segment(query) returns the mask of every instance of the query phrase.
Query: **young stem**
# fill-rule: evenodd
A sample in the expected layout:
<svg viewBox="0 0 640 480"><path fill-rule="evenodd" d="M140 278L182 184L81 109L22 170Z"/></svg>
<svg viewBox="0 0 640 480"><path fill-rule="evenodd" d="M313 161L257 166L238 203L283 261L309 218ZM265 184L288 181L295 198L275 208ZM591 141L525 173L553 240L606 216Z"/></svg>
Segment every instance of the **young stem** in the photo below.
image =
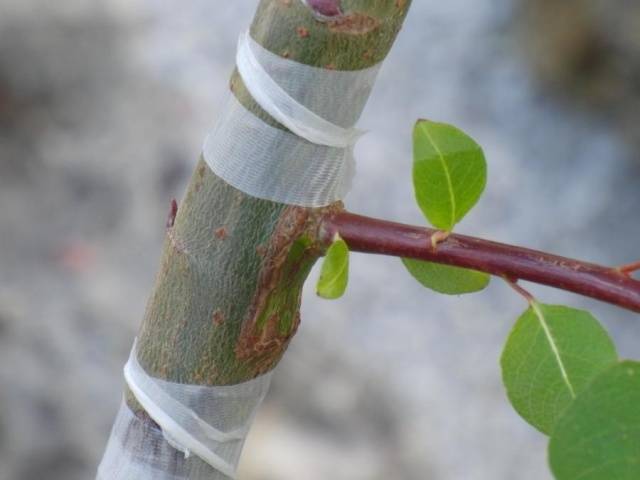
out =
<svg viewBox="0 0 640 480"><path fill-rule="evenodd" d="M366 217L346 212L326 216L321 227L322 240L328 241L338 232L352 251L410 258L472 269L508 279L512 282L524 280L561 289L589 297L640 313L640 281L634 279L619 269L611 268L528 249L456 234L452 234L434 250L431 246L431 237L438 234L438 230L405 225Z"/></svg>
<svg viewBox="0 0 640 480"><path fill-rule="evenodd" d="M640 271L640 261L639 261L619 267L618 266L618 270L622 273L628 276L635 272Z"/></svg>

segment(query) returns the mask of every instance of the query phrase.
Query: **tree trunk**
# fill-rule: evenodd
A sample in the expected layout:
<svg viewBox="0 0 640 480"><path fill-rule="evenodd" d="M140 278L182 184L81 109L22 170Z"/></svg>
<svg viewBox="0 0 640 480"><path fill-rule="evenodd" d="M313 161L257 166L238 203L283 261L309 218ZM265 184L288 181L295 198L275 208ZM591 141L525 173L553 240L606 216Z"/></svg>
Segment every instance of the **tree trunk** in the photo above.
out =
<svg viewBox="0 0 640 480"><path fill-rule="evenodd" d="M148 374L159 379L191 385L231 385L247 381L275 368L298 326L301 292L305 279L316 260L322 255L322 245L318 237L318 225L323 214L341 209L341 204L315 209L284 205L251 197L232 187L213 173L201 158L175 217L169 223L158 275L146 311L137 342L138 360ZM261 0L251 28L251 35L262 46L279 55L304 64L338 70L358 70L377 64L385 58L402 24L411 0L366 0L336 1ZM179 471L188 478L204 478L227 478L197 458L186 459L176 449L166 471ZM126 392L127 405L144 424L141 430L128 436L123 448L139 450L158 427L137 403L133 395ZM284 129L259 107L247 92L239 75L235 71L231 79L231 91L246 108L272 126ZM154 445L158 451L168 451L169 445Z"/></svg>

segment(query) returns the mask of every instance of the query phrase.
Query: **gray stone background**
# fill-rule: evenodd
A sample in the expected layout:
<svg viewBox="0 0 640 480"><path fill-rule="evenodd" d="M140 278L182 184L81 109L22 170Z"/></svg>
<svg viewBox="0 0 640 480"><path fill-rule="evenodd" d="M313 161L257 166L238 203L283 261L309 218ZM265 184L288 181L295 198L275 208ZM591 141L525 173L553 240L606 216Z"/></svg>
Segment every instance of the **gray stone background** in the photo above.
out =
<svg viewBox="0 0 640 480"><path fill-rule="evenodd" d="M170 198L181 196L206 133L214 121L232 68L236 37L248 25L257 1L65 0L0 0L0 480L71 480L92 478L120 400L122 367L136 331L156 269ZM640 6L637 1L586 0L415 0L404 30L383 69L361 125L372 132L358 145L358 177L346 204L353 211L406 222L423 223L410 189L411 127L417 117L426 117L458 124L484 145L491 171L486 195L459 231L609 264L625 263L639 258L640 144ZM325 303L306 291L301 330L276 376L273 387L252 432L242 461L241 480L470 479L546 479L545 439L512 413L501 386L498 360L502 342L525 304L498 280L484 293L458 299L435 296L414 283L396 259L353 255L349 293L340 301ZM606 323L625 356L640 357L638 316L561 292L532 286L542 300L589 308Z"/></svg>

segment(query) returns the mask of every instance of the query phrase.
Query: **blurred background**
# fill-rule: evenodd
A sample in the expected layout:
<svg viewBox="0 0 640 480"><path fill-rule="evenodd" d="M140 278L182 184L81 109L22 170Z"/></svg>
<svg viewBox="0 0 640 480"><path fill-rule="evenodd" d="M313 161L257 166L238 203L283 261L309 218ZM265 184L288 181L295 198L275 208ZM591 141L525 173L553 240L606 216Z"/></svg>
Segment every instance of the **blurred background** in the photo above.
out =
<svg viewBox="0 0 640 480"><path fill-rule="evenodd" d="M157 266L170 199L183 193L205 135L215 120L233 65L236 38L250 21L258 0L168 2L160 0L0 0L0 480L74 480L93 478L121 398L123 366L141 318ZM410 127L418 116L450 122L468 131L485 147L491 171L486 195L458 231L613 265L640 258L640 4L635 0L448 0L416 0L403 30L383 70L360 125L371 132L358 144L358 177L346 204L351 211L418 224L425 222L412 199ZM316 299L311 288L305 293L302 327L279 370L242 457L241 480L467 479L547 480L546 439L521 421L508 405L500 380L498 361L503 341L525 304L498 280L483 294L448 299L422 289L394 258L353 255L349 293L336 303ZM534 286L530 289L544 301L591 309L608 327L624 356L640 358L639 316L571 295Z"/></svg>

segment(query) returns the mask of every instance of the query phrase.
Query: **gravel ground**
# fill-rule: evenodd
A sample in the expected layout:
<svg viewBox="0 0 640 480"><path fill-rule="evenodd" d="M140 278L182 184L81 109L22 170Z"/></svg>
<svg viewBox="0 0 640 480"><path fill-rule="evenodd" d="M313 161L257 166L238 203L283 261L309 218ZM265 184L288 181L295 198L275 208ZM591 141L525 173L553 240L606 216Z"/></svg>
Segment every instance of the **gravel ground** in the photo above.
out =
<svg viewBox="0 0 640 480"><path fill-rule="evenodd" d="M219 1L194 0L180 4L142 0L0 0L0 383L0 480L70 480L92 478L121 397L121 370L136 331L156 269L170 198L180 197L226 87L238 33L248 26L256 0L235 0L221 10ZM497 364L502 342L524 304L498 281L485 294L446 299L422 290L394 259L354 255L348 295L328 304L305 292L302 328L275 378L273 388L252 432L242 463L241 477L249 480L328 479L546 479L545 439L519 420L505 400ZM517 45L516 0L447 1L423 0L416 3L386 64L360 125L372 132L358 144L358 177L346 204L353 211L413 223L424 222L412 198L410 131L415 118L426 117L455 123L472 134L485 148L490 166L489 189L475 212L460 227L460 231L615 265L638 257L638 164L629 161L634 155L610 123L538 88ZM543 300L592 309L607 325L625 356L640 356L637 316L563 293L532 287Z"/></svg>

